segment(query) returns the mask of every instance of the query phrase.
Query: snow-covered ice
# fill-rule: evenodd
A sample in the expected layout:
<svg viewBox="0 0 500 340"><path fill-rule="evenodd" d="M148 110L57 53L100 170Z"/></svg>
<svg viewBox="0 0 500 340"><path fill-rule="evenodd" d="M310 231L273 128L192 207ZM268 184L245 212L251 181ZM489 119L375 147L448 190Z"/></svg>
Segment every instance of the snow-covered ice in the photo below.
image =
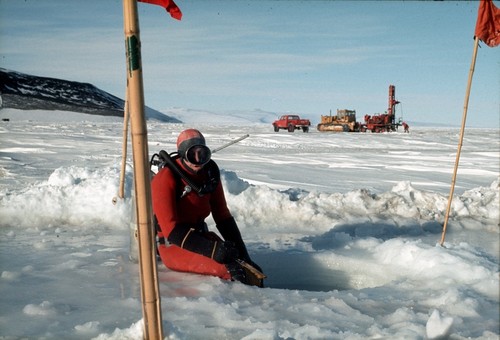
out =
<svg viewBox="0 0 500 340"><path fill-rule="evenodd" d="M213 155L221 169L228 201L252 256L268 275L264 289L197 275L173 272L158 263L164 333L168 339L499 339L499 161L500 141L498 129L467 129L444 248L439 245L460 129L411 126L411 133L358 134L309 132L273 132L270 115L197 112L172 108L165 113L187 122L179 125L148 121L150 155L162 149L174 151L177 134L186 127L200 127L212 149L248 133L250 137ZM118 192L123 125L120 119L78 114L1 109L0 118L11 118L0 123L0 339L142 339L143 331L138 265L130 257L129 225L132 213L132 158L129 146L125 199L112 203Z"/></svg>

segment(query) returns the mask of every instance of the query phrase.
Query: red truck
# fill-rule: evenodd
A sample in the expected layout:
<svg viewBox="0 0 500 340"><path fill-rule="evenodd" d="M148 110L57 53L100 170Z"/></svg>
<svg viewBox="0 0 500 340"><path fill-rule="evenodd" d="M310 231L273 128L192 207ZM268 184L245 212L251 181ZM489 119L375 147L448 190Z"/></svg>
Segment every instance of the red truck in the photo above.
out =
<svg viewBox="0 0 500 340"><path fill-rule="evenodd" d="M297 115L283 115L277 120L275 120L272 124L276 133L281 129L285 129L289 132L293 132L297 129L302 129L303 132L308 132L311 124L309 119L302 119Z"/></svg>

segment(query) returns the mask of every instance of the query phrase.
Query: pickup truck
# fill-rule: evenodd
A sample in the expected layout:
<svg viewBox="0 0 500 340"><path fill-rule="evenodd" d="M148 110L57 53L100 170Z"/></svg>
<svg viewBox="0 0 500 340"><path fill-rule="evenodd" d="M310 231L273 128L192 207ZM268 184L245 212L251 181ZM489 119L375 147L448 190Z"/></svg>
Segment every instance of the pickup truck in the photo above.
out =
<svg viewBox="0 0 500 340"><path fill-rule="evenodd" d="M297 129L302 129L303 132L308 132L311 124L309 119L302 119L297 115L283 115L277 120L272 123L275 132L279 132L280 129L285 129L289 132L293 132Z"/></svg>

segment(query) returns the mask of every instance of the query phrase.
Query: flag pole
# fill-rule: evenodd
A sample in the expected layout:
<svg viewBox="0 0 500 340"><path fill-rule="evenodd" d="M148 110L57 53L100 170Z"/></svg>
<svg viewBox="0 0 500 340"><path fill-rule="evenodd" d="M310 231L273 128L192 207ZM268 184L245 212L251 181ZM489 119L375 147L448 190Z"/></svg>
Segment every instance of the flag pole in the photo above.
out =
<svg viewBox="0 0 500 340"><path fill-rule="evenodd" d="M128 134L129 114L128 103L129 99L128 88L128 84L126 88L124 111L123 133L122 158L119 188L118 197L122 199L124 198L124 183L125 179L126 161L127 152Z"/></svg>
<svg viewBox="0 0 500 340"><path fill-rule="evenodd" d="M461 150L463 142L468 106L473 75L475 67L476 60L478 47L479 43L479 38L476 36L474 40L474 46L472 60L469 72L468 81L464 103L462 121L457 151L453 175L450 190L443 228L442 233L440 244L442 247L445 241L445 237L451 206L457 174Z"/></svg>
<svg viewBox="0 0 500 340"><path fill-rule="evenodd" d="M129 104L133 153L134 175L136 207L138 238L142 306L144 323L144 338L158 340L163 338L161 307L159 291L156 257L154 246L154 229L152 225L152 215L151 196L147 133L144 110L144 96L140 48L139 25L136 0L123 0L124 18L124 28L126 47L128 100Z"/></svg>

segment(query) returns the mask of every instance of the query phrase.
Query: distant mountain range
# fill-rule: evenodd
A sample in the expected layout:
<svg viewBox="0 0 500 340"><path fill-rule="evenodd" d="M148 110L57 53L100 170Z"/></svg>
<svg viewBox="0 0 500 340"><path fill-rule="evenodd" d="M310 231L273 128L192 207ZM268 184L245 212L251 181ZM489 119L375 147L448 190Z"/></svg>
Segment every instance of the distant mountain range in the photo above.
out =
<svg viewBox="0 0 500 340"><path fill-rule="evenodd" d="M53 78L35 76L0 68L0 108L10 108L24 110L54 110L76 112L94 115L123 117L124 100L110 94L88 83L83 83ZM146 118L173 123L182 123L177 119L166 115L153 109L146 107Z"/></svg>

